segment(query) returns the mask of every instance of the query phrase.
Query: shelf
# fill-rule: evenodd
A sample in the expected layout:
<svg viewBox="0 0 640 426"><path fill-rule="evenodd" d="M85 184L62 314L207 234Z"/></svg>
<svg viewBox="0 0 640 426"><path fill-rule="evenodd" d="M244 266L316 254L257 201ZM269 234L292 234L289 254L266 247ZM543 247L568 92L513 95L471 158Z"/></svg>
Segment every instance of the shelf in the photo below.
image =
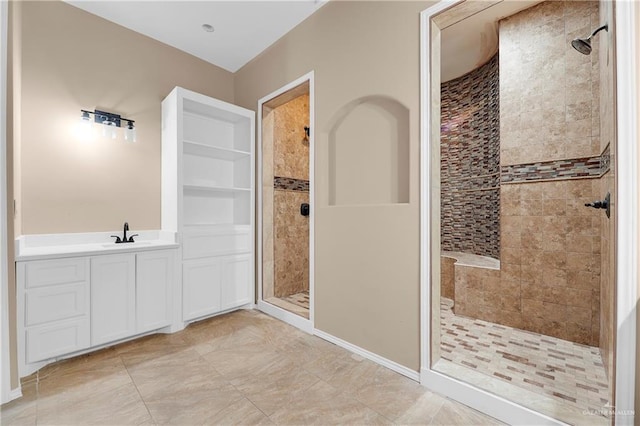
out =
<svg viewBox="0 0 640 426"><path fill-rule="evenodd" d="M199 232L203 230L228 231L232 231L245 233L250 231L250 225L242 223L226 223L222 222L214 223L206 223L187 223L183 224L185 232Z"/></svg>
<svg viewBox="0 0 640 426"><path fill-rule="evenodd" d="M183 143L183 152L186 154L209 157L219 159L230 161L233 161L244 158L248 158L251 154L248 152L225 148L217 147L196 142L184 140Z"/></svg>
<svg viewBox="0 0 640 426"><path fill-rule="evenodd" d="M226 193L230 194L237 193L249 193L251 190L248 188L243 188L221 187L214 186L192 185L188 185L184 184L182 188L186 191L202 192L221 193Z"/></svg>

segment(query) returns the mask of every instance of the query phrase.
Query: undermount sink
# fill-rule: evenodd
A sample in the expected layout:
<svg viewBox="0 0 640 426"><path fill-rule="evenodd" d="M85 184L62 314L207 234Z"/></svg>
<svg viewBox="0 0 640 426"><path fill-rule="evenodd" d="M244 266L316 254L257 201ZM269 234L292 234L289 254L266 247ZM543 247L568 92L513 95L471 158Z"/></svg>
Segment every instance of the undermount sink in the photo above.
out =
<svg viewBox="0 0 640 426"><path fill-rule="evenodd" d="M135 241L137 242L123 243L116 243L114 242L106 244L102 244L102 247L124 248L128 247L132 247L151 244L151 242L149 241Z"/></svg>

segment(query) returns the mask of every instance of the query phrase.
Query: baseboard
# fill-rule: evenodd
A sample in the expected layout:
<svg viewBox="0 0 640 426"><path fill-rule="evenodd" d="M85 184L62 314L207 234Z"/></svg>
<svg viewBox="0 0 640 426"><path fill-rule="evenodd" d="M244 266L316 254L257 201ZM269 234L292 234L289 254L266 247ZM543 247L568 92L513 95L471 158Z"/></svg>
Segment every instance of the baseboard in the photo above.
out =
<svg viewBox="0 0 640 426"><path fill-rule="evenodd" d="M21 386L19 385L16 389L10 390L6 396L8 398L7 399L0 402L4 404L19 398L22 397ZM3 397L5 396L4 394Z"/></svg>
<svg viewBox="0 0 640 426"><path fill-rule="evenodd" d="M420 382L420 374L416 371L410 369L395 362L348 342L323 331L314 328L313 334L321 338L337 345L354 353L372 361L382 366L392 370L415 381Z"/></svg>

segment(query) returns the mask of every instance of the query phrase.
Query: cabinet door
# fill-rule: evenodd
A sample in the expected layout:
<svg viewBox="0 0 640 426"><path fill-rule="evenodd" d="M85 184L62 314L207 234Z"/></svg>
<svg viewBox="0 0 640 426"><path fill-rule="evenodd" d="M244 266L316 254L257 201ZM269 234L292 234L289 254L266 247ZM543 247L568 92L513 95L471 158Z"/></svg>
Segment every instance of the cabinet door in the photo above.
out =
<svg viewBox="0 0 640 426"><path fill-rule="evenodd" d="M186 321L217 312L221 310L221 299L222 264L219 257L193 261L185 261L183 264L183 320Z"/></svg>
<svg viewBox="0 0 640 426"><path fill-rule="evenodd" d="M73 319L53 322L27 328L26 333L25 343L26 349L26 363L31 363L78 351L89 347L89 320L85 317Z"/></svg>
<svg viewBox="0 0 640 426"><path fill-rule="evenodd" d="M222 310L228 309L253 302L253 257L248 254L243 255L227 256L223 258L223 278L221 290Z"/></svg>
<svg viewBox="0 0 640 426"><path fill-rule="evenodd" d="M136 254L136 332L140 333L168 326L171 322L171 292L173 287L174 277L175 250L162 250Z"/></svg>
<svg viewBox="0 0 640 426"><path fill-rule="evenodd" d="M92 346L110 342L135 334L135 254L122 254L118 255L108 255L91 258L91 342Z"/></svg>

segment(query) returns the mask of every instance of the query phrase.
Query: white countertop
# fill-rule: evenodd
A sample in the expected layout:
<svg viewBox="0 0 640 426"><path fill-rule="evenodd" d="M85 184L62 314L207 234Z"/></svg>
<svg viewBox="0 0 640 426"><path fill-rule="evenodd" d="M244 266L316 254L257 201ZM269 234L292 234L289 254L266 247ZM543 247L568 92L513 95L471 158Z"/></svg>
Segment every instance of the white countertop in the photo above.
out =
<svg viewBox="0 0 640 426"><path fill-rule="evenodd" d="M17 261L59 258L65 257L88 256L175 248L179 246L176 242L176 235L172 232L154 230L138 231L128 231L128 235L140 234L134 238L134 243L124 243L116 244L111 235L117 235L122 236L122 230L110 232L53 234L24 235L16 238L15 245L16 251L15 256Z"/></svg>

